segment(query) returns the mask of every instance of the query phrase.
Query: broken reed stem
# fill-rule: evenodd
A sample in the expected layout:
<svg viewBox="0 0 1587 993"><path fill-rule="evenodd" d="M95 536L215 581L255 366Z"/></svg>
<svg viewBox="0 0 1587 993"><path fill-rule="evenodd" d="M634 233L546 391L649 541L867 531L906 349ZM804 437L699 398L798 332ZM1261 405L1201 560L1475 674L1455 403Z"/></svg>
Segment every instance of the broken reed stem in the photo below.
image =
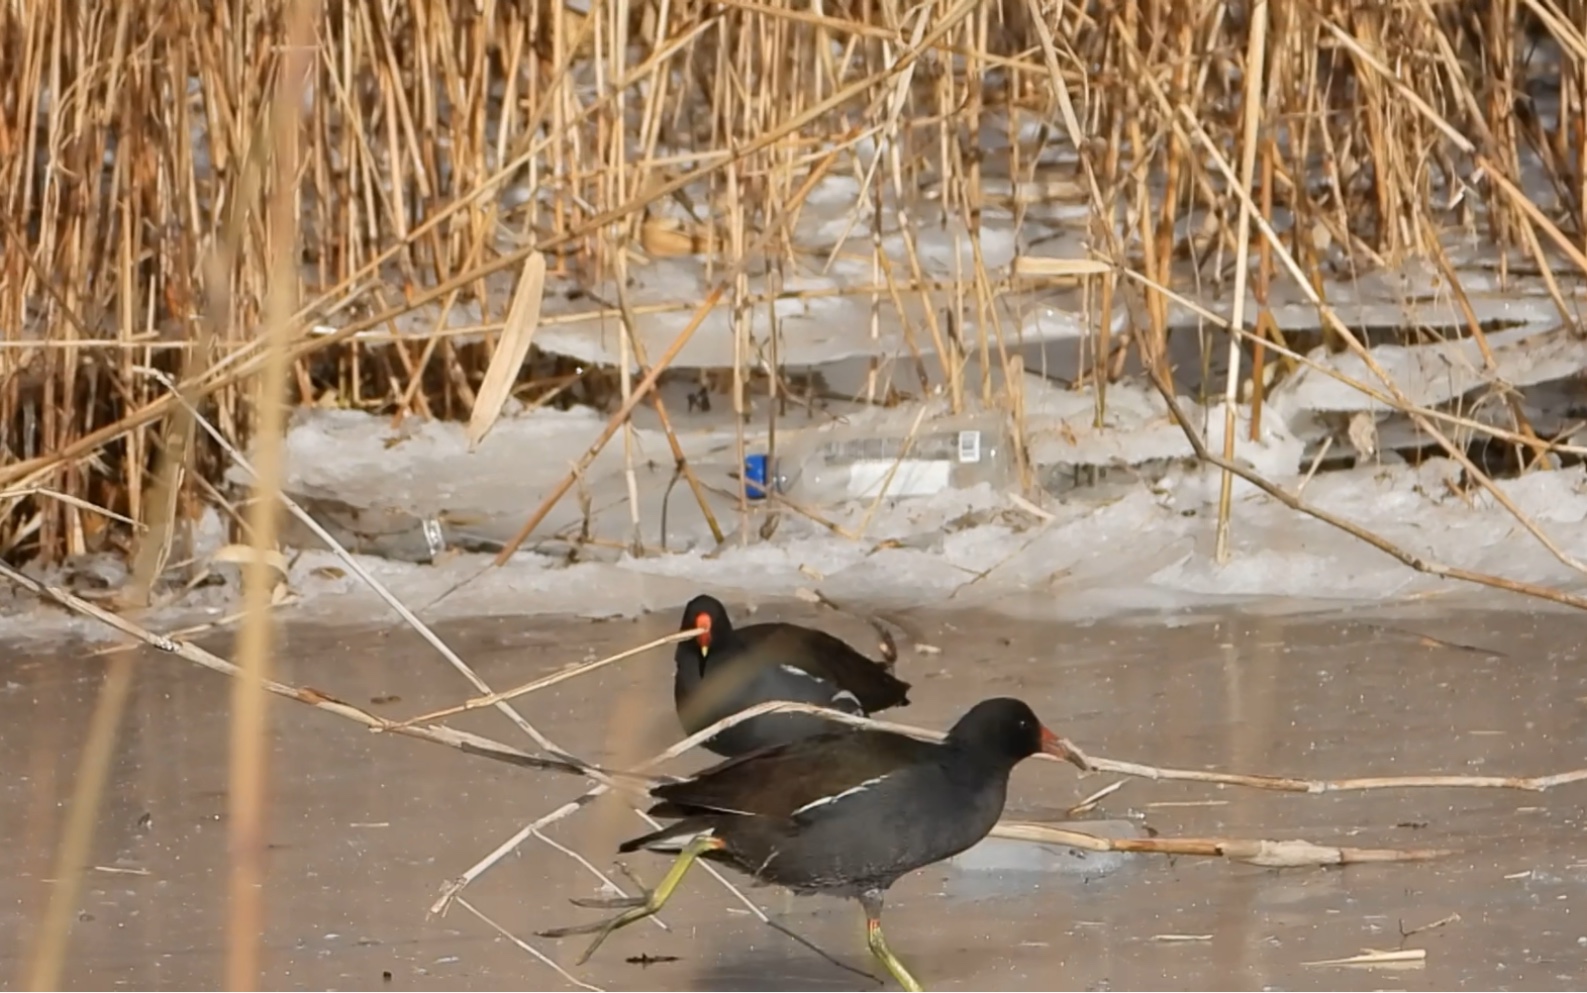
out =
<svg viewBox="0 0 1587 993"><path fill-rule="evenodd" d="M1308 842L1237 839L1108 839L1036 823L1000 821L991 833L997 837L1042 844L1066 844L1090 850L1216 856L1266 865L1320 865L1432 859L1449 853L1445 850L1344 849L1312 845ZM845 724L897 732L924 740L939 741L946 737L943 733L791 702L771 701L741 710L683 739L634 767L629 774L635 782L642 781L647 771L686 752L729 727L769 712L803 712ZM1389 788L1387 779L1329 782L1172 770L1089 757L1065 739L1065 743L1093 769L1152 779L1185 779L1292 792L1326 792L1334 785L1354 789ZM531 836L572 815L609 791L605 785L599 785L525 826L457 877L447 881L428 913L443 914L453 899ZM1453 785L1432 780L1477 777L1416 777L1405 785ZM1557 776L1551 786L1587 778L1586 769ZM772 923L760 909L746 900L745 905L768 923ZM656 777L653 784L674 781L672 777ZM1062 761L1043 752L1034 757ZM1121 781L1097 796L1115 791ZM1516 780L1504 785L1523 789ZM726 883L718 872L712 874Z"/></svg>
<svg viewBox="0 0 1587 993"><path fill-rule="evenodd" d="M1539 792L1587 780L1587 768L1533 777L1434 775L1366 777L1336 780L1322 780L1266 775L1254 775L1168 768L1091 756L1065 738L1064 742L1094 772L1112 773L1150 780L1180 781L1248 787L1262 790L1311 794L1409 788L1499 788ZM722 729L758 715L771 712L809 713L840 724L893 732L928 741L944 741L947 733L905 724L864 717L790 701L772 701L738 712L673 747L677 748L696 738L710 737ZM1032 757L1042 761L1064 763L1063 759L1042 752ZM663 751L655 761L672 757ZM655 763L645 763L636 772Z"/></svg>
<svg viewBox="0 0 1587 993"><path fill-rule="evenodd" d="M462 704L407 719L390 726L387 730L395 730L419 724L432 722L443 718L493 705L546 688L658 647L691 639L706 631L701 628L692 628L665 636L595 661L572 665L557 672L510 689L471 699Z"/></svg>
<svg viewBox="0 0 1587 993"><path fill-rule="evenodd" d="M1302 840L1274 841L1216 837L1154 838L1110 838L1041 823L1003 820L989 832L992 837L1043 844L1061 845L1090 851L1179 856L1219 857L1265 867L1278 868L1433 860L1455 854L1455 849L1430 848L1414 849L1369 849L1318 845Z"/></svg>
<svg viewBox="0 0 1587 993"><path fill-rule="evenodd" d="M253 554L243 568L245 612L238 638L239 678L233 683L229 785L229 822L231 860L225 972L227 990L255 990L259 981L261 939L264 932L265 810L268 775L268 698L262 685L269 672L273 638L272 592L278 580L268 560L276 545L286 422L287 350L298 285L299 231L299 139L304 91L318 52L314 26L319 18L317 0L291 0L287 9L288 38L267 127L255 132L254 156L273 156L266 231L270 242L270 280L265 304L263 336L264 364L256 395L259 470L248 518Z"/></svg>
<svg viewBox="0 0 1587 993"><path fill-rule="evenodd" d="M707 499L696 474L686 458L659 391L651 391L650 399L668 443L677 470L682 473L711 532L714 540L719 544L724 540L724 535ZM647 368L649 363L633 310L628 301L628 292L625 282L619 281L616 287L618 306L624 334L641 369ZM666 550L665 533L661 537L661 547Z"/></svg>
<svg viewBox="0 0 1587 993"><path fill-rule="evenodd" d="M39 991L63 989L62 980L63 965L85 873L88 868L100 801L113 763L117 733L133 683L134 650L127 645L111 656L88 727L64 829L61 833L47 906L40 919L28 966L27 989Z"/></svg>
<svg viewBox="0 0 1587 993"><path fill-rule="evenodd" d="M134 519L70 494L49 487L33 485L4 490L0 490L0 503L10 504L0 511L0 517L14 507L16 501L28 496L44 496L111 519L127 525L135 531L143 529L144 525Z"/></svg>
<svg viewBox="0 0 1587 993"><path fill-rule="evenodd" d="M677 336L658 362L632 391L618 410L609 419L604 429L576 464L543 501L495 557L492 566L499 567L508 562L526 539L584 473L608 442L627 421L634 407L648 395L661 375L686 344L722 295L723 287L718 284L700 305L691 321ZM449 594L469 582L465 581L447 592Z"/></svg>

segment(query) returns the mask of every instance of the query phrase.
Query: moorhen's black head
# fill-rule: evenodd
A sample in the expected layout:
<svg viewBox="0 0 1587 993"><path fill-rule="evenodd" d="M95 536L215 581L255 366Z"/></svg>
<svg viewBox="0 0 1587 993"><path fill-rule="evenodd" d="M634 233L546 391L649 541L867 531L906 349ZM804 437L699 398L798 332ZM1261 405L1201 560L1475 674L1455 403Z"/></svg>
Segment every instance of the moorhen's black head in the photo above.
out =
<svg viewBox="0 0 1587 993"><path fill-rule="evenodd" d="M1004 759L1011 765L1039 752L1044 752L1069 761L1083 770L1087 769L1086 763L1063 740L1043 725L1029 706L1021 700L1010 698L992 698L978 703L962 716L949 732L947 741Z"/></svg>
<svg viewBox="0 0 1587 993"><path fill-rule="evenodd" d="M679 647L697 645L701 655L706 655L715 638L718 642L731 636L732 626L725 607L719 600L709 595L698 595L685 606L679 630L683 631L693 628L705 629L691 642L682 642Z"/></svg>

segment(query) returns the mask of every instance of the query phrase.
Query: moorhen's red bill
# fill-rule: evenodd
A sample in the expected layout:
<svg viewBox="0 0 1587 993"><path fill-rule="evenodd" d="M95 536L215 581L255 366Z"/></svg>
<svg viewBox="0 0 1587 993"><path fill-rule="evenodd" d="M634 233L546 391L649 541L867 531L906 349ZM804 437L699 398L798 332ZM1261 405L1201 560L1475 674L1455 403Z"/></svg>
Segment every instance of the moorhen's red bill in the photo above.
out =
<svg viewBox="0 0 1587 993"><path fill-rule="evenodd" d="M1027 704L1013 698L983 700L961 717L941 744L877 730L841 729L729 759L689 779L653 787L651 815L678 819L660 830L623 843L619 851L681 849L681 853L656 890L641 898L573 901L578 905L631 908L606 922L540 932L547 937L600 932L579 961L586 961L609 933L659 911L697 857L728 864L764 883L783 885L799 893L821 893L858 898L866 914L868 948L907 991L922 988L886 946L880 923L884 892L903 875L966 850L986 836L1002 815L1010 772L1023 759L1042 750L1086 768L1083 760L1040 722Z"/></svg>
<svg viewBox="0 0 1587 993"><path fill-rule="evenodd" d="M704 594L687 603L679 630L704 628L698 637L679 643L676 649L675 706L685 732L691 735L737 712L768 701L792 701L825 707L863 716L908 703L909 685L841 640L825 632L788 623L772 622L734 628L721 601ZM775 713L760 716L729 727L702 744L720 756L730 757L833 730L833 724L816 715Z"/></svg>

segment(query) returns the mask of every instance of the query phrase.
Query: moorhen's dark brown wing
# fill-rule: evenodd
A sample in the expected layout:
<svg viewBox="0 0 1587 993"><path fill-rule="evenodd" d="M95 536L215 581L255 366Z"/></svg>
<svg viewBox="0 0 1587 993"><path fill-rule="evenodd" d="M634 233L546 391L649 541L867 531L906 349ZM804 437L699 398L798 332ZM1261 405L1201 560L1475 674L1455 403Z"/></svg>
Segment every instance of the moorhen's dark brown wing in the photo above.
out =
<svg viewBox="0 0 1587 993"><path fill-rule="evenodd" d="M907 704L910 684L893 676L884 665L865 656L840 639L823 631L784 623L766 623L741 629L735 633L745 654L795 668L836 688L838 693L846 692L855 698L863 712L869 714Z"/></svg>
<svg viewBox="0 0 1587 993"><path fill-rule="evenodd" d="M661 802L651 809L652 816L679 818L714 812L752 816L789 817L802 808L872 782L908 766L932 760L943 746L887 732L855 730L820 735L738 756L711 767L689 779L655 787L650 794Z"/></svg>

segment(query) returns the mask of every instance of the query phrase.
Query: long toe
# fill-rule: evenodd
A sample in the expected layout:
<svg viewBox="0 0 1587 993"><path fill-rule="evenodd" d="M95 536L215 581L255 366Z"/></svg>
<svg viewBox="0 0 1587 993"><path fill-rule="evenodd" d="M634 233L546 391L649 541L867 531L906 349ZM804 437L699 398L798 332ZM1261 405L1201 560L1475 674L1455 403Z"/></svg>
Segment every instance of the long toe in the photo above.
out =
<svg viewBox="0 0 1587 993"><path fill-rule="evenodd" d="M582 908L599 909L629 909L646 905L648 896L623 896L621 897L587 898L571 898L570 902Z"/></svg>
<svg viewBox="0 0 1587 993"><path fill-rule="evenodd" d="M593 933L607 928L609 921L603 920L592 923L549 929L536 932L538 936L548 938L558 938L576 935Z"/></svg>

